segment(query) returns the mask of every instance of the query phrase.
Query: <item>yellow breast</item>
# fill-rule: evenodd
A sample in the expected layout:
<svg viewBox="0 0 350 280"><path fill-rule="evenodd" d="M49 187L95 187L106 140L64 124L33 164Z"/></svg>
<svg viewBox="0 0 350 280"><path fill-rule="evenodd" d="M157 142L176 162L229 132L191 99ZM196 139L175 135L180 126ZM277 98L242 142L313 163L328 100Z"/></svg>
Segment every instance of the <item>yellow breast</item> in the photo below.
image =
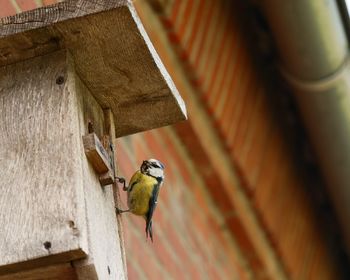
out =
<svg viewBox="0 0 350 280"><path fill-rule="evenodd" d="M143 216L147 214L149 207L149 201L151 197L154 186L157 184L157 180L155 178L143 174L138 170L133 176L130 181L128 189L128 204L129 208L133 214Z"/></svg>

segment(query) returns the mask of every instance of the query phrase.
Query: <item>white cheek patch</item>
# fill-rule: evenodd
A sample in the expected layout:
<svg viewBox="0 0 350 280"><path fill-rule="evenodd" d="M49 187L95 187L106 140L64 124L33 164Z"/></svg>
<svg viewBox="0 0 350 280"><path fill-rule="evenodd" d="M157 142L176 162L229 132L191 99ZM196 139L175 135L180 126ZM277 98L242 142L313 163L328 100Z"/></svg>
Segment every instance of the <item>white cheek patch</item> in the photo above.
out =
<svg viewBox="0 0 350 280"><path fill-rule="evenodd" d="M164 177L164 173L162 169L158 168L150 168L149 172L151 176L160 178L159 177L163 178Z"/></svg>

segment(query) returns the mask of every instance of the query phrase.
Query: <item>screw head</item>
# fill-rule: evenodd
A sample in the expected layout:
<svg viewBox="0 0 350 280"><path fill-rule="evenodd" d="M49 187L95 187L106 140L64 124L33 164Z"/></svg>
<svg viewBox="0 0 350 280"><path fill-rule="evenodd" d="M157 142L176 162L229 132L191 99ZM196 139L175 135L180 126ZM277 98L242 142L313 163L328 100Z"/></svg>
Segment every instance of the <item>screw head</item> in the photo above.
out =
<svg viewBox="0 0 350 280"><path fill-rule="evenodd" d="M64 77L63 76L59 76L58 78L57 76L56 83L56 84L61 85L64 83Z"/></svg>

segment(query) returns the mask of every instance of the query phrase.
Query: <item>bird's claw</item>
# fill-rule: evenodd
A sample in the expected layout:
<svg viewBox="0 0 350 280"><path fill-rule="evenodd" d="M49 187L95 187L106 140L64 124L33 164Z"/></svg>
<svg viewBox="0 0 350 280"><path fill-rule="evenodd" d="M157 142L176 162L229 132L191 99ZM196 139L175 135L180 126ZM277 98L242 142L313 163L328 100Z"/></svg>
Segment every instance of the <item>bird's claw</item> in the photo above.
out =
<svg viewBox="0 0 350 280"><path fill-rule="evenodd" d="M120 209L116 207L115 206L116 214L119 214L117 215L127 212L131 211L129 210L131 209L124 210Z"/></svg>
<svg viewBox="0 0 350 280"><path fill-rule="evenodd" d="M117 177L117 175L115 178L117 182L121 183L122 185L123 183L123 190L126 191L127 189L125 178L121 177Z"/></svg>
<svg viewBox="0 0 350 280"><path fill-rule="evenodd" d="M120 183L124 184L125 182L125 178L121 177L116 177L116 180Z"/></svg>

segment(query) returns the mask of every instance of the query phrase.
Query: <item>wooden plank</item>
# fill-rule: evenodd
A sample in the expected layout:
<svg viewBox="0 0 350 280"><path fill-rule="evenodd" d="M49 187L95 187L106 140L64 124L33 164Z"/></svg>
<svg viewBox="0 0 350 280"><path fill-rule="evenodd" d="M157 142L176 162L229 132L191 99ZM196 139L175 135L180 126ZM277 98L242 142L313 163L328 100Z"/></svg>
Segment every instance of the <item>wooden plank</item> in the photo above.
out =
<svg viewBox="0 0 350 280"><path fill-rule="evenodd" d="M77 280L77 276L74 269L70 263L64 263L62 264L54 265L50 266L46 266L35 269L28 270L15 273L8 274L6 275L0 276L0 280L19 280L17 279L26 280L48 280L46 279L55 280Z"/></svg>
<svg viewBox="0 0 350 280"><path fill-rule="evenodd" d="M75 261L73 263L79 279L126 279L126 272L124 268L116 217L112 184L101 188L99 180L99 175L95 173L84 154L82 138L89 130L88 125L89 121L93 122L96 131L104 132L104 114L101 107L91 94L89 90L81 80L77 74L71 71L71 79L69 87L71 92L76 92L78 96L79 120L81 147L82 161L83 179L82 184L83 184L87 222L88 240L89 253L86 259Z"/></svg>
<svg viewBox="0 0 350 280"><path fill-rule="evenodd" d="M36 9L21 13L13 16L1 18L0 32L0 36L4 37L34 29L46 27L55 23L66 21L84 16L109 10L119 7L125 6L128 4L128 0L95 0L91 1L81 0L65 0L53 5L41 7Z"/></svg>
<svg viewBox="0 0 350 280"><path fill-rule="evenodd" d="M66 82L68 76L65 52L61 51L52 54L5 66L0 68L0 224L0 274L61 262L65 262L84 257L87 252L87 241L85 207L83 195L83 175L81 165L81 154L80 150L81 136L79 132L78 113L74 93L68 90ZM58 77L62 82L57 84Z"/></svg>
<svg viewBox="0 0 350 280"><path fill-rule="evenodd" d="M112 169L111 168L110 163L109 156L107 152L104 148L102 144L95 133L91 133L83 136L83 140L84 150L87 157L97 174L102 174L107 172Z"/></svg>
<svg viewBox="0 0 350 280"><path fill-rule="evenodd" d="M75 63L77 73L103 108L111 108L115 117L116 133L118 137L170 124L186 119L186 111L184 103L175 86L153 47L130 1L114 0L69 0L54 5L30 11L10 17L0 19L0 65L4 65L66 47L71 53Z"/></svg>
<svg viewBox="0 0 350 280"><path fill-rule="evenodd" d="M99 179L101 186L104 186L113 184L115 180L114 178L114 174L112 170L108 170L107 172L99 176Z"/></svg>
<svg viewBox="0 0 350 280"><path fill-rule="evenodd" d="M112 160L110 156L104 148L102 144L95 133L91 133L83 136L83 142L85 153L89 161L92 165L95 171L100 175L99 178L100 184L103 186L113 184L114 180L114 173L112 169L110 160Z"/></svg>
<svg viewBox="0 0 350 280"><path fill-rule="evenodd" d="M109 109L104 109L105 129L105 133L108 139L108 141L112 148L110 151L113 159L114 173L114 178L117 173L117 160L116 139L112 136L116 134L115 131L116 126L114 122L114 117L112 111ZM120 243L120 247L124 269L125 278L127 278L127 266L125 249L124 240L124 233L123 228L122 215L117 215L118 232ZM116 206L121 205L120 189L117 182L115 180L113 187L113 193L115 204Z"/></svg>

